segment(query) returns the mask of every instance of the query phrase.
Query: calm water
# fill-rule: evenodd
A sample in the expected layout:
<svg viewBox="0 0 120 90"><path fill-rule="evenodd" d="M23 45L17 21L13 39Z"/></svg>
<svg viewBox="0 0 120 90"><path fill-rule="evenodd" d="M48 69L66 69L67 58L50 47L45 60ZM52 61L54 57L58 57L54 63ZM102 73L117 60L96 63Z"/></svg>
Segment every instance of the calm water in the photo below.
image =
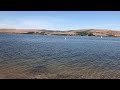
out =
<svg viewBox="0 0 120 90"><path fill-rule="evenodd" d="M31 76L44 74L48 74L52 73L53 74L64 71L78 71L82 69L97 70L95 69L102 71L104 70L109 71L109 70L118 71L120 70L120 38L108 37L104 37L102 38L98 37L70 36L52 36L32 35L26 35L4 34L0 34L0 68L1 76L9 77L11 74L11 76L18 75L26 73L27 76L31 75Z"/></svg>

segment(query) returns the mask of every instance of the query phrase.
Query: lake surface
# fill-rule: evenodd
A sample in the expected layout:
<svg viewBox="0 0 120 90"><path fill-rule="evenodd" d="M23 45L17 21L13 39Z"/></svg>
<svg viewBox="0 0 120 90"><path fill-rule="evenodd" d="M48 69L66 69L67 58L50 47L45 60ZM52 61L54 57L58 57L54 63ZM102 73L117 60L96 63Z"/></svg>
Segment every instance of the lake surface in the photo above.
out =
<svg viewBox="0 0 120 90"><path fill-rule="evenodd" d="M14 34L0 34L0 78L120 78L120 38L116 37L102 37L104 38L91 36L92 37L84 36L55 36L35 35Z"/></svg>

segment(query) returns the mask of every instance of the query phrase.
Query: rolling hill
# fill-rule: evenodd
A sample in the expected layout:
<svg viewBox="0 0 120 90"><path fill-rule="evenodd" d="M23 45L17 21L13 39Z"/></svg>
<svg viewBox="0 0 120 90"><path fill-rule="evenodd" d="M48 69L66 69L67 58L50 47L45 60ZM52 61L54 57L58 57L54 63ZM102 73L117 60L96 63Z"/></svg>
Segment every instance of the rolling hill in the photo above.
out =
<svg viewBox="0 0 120 90"><path fill-rule="evenodd" d="M83 36L87 36L85 35L90 36L107 36L120 37L120 31L111 30L101 29L87 29L73 30L62 31L54 30L39 29L0 29L0 33L4 33L15 34L33 34L48 35L67 35L71 36L69 35L74 36L78 35Z"/></svg>

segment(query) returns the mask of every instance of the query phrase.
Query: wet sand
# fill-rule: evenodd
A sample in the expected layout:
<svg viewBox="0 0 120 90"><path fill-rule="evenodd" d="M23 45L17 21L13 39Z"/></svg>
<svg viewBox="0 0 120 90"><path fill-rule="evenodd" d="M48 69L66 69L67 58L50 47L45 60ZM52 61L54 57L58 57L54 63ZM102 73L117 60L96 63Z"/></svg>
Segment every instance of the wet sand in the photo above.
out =
<svg viewBox="0 0 120 90"><path fill-rule="evenodd" d="M103 71L91 70L82 70L78 71L65 71L54 74L55 73L51 74L46 74L36 75L33 77L31 78L42 79L120 79L120 71L105 71L101 72Z"/></svg>
<svg viewBox="0 0 120 90"><path fill-rule="evenodd" d="M23 70L19 68L20 69L9 70L11 69L3 70L5 69L1 70L0 68L0 79L120 79L120 71L118 70L119 71L115 70L116 71L112 70L108 70L106 71L94 69L83 69L76 71L78 70L62 70L54 72L40 72L29 70L31 71L23 71Z"/></svg>

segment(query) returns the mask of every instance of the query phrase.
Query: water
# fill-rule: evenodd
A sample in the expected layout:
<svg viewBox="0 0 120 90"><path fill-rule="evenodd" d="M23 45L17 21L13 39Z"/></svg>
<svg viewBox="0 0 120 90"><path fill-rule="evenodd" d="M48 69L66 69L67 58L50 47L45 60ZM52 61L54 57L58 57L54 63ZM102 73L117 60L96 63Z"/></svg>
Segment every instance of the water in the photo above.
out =
<svg viewBox="0 0 120 90"><path fill-rule="evenodd" d="M120 71L119 73L120 67L120 38L110 37L102 37L104 38L99 37L71 36L51 36L33 35L13 34L0 34L0 78L33 78L31 77L38 78L103 78L120 78Z"/></svg>

